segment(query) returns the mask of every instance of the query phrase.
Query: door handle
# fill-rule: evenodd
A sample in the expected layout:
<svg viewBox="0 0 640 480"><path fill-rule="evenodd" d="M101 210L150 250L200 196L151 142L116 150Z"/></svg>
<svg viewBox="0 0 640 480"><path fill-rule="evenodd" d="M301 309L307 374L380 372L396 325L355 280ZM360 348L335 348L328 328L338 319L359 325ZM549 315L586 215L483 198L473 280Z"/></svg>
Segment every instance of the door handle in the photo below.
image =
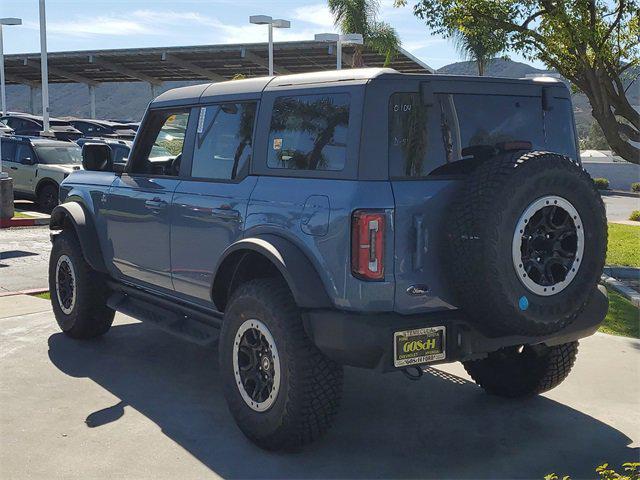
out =
<svg viewBox="0 0 640 480"><path fill-rule="evenodd" d="M227 208L212 208L212 215L218 218L225 220L239 220L240 216L240 212L239 211Z"/></svg>
<svg viewBox="0 0 640 480"><path fill-rule="evenodd" d="M167 204L168 203L164 201L157 198L152 199L154 200L149 200L145 201L145 208L146 208L154 212L154 213L158 213L166 208Z"/></svg>

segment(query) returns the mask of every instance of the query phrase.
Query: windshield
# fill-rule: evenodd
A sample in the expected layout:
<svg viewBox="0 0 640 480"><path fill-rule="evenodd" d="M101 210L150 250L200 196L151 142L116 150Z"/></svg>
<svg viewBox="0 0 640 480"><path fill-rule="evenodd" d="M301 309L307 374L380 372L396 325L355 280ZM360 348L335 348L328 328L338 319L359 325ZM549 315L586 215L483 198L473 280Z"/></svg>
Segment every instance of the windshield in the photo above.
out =
<svg viewBox="0 0 640 480"><path fill-rule="evenodd" d="M60 165L69 164L82 164L81 148L78 146L69 146L36 146L35 148L39 158L39 163L44 164Z"/></svg>

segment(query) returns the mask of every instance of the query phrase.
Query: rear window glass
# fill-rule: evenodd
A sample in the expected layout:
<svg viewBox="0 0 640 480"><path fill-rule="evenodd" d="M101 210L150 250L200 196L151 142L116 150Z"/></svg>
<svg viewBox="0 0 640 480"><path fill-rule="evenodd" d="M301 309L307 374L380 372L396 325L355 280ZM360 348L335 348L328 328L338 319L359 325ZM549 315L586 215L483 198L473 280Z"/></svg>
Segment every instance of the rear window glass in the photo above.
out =
<svg viewBox="0 0 640 480"><path fill-rule="evenodd" d="M317 95L291 96L277 98L274 104L270 129L267 164L269 168L277 168L303 170L319 170L338 171L343 170L346 160L346 152L349 117L350 99L348 94L319 94Z"/></svg>
<svg viewBox="0 0 640 480"><path fill-rule="evenodd" d="M556 130L547 129L547 139L545 135L541 99L537 97L498 95L454 94L436 94L434 103L428 107L422 104L419 93L396 93L391 96L389 118L389 150L390 172L392 177L422 177L430 174L453 173L453 169L441 168L458 161L477 158L484 152L502 142L521 141L531 142L534 149L551 150L574 157L575 143L573 133L573 122L570 109L562 115L560 108L554 115L559 118L546 119L547 124L564 125Z"/></svg>

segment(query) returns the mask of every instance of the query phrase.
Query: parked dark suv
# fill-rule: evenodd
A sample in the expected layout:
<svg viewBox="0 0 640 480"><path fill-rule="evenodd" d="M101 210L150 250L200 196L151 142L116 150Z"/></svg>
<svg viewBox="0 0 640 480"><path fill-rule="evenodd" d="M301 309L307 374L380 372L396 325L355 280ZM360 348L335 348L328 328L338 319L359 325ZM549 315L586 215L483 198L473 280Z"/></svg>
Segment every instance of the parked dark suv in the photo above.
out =
<svg viewBox="0 0 640 480"><path fill-rule="evenodd" d="M0 120L13 129L16 135L33 136L39 136L43 130L43 121L42 117L24 113L8 113L0 118ZM50 118L50 130L55 138L59 140L75 140L81 137L83 133L76 129L67 121L55 118Z"/></svg>
<svg viewBox="0 0 640 480"><path fill-rule="evenodd" d="M604 205L579 159L569 91L561 82L405 74L386 69L349 70L251 79L180 88L162 94L150 104L124 170L113 173L108 145L84 144L84 171L72 174L61 186L62 204L53 211L51 224L54 234L49 277L53 309L61 329L72 338L91 338L108 332L116 311L150 322L181 337L203 344L219 341L219 368L228 405L241 430L261 448L291 449L315 439L329 427L340 402L344 365L404 373L418 379L426 366L460 360L477 383L491 394L514 398L541 393L563 382L574 362L579 339L594 333L608 310L605 290L597 286L603 267L607 237ZM153 149L160 147L171 156L159 159ZM376 392L362 392L370 400Z"/></svg>
<svg viewBox="0 0 640 480"><path fill-rule="evenodd" d="M116 138L126 140L132 140L135 136L136 131L132 129L129 124L123 124L105 120L87 119L70 119L69 123L86 137L93 137Z"/></svg>

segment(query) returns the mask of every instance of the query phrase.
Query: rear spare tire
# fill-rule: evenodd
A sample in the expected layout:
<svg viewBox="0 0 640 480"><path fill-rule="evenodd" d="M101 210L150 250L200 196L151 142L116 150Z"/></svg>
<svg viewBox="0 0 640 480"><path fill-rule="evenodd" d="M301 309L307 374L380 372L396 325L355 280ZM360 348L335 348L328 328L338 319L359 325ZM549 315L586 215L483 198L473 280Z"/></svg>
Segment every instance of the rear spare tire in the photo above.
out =
<svg viewBox="0 0 640 480"><path fill-rule="evenodd" d="M564 156L545 152L522 152L501 155L483 163L469 176L452 213L450 252L452 286L458 305L467 311L476 323L492 334L544 335L558 331L575 319L585 306L601 275L606 252L607 230L604 205L589 175L576 163Z"/></svg>

